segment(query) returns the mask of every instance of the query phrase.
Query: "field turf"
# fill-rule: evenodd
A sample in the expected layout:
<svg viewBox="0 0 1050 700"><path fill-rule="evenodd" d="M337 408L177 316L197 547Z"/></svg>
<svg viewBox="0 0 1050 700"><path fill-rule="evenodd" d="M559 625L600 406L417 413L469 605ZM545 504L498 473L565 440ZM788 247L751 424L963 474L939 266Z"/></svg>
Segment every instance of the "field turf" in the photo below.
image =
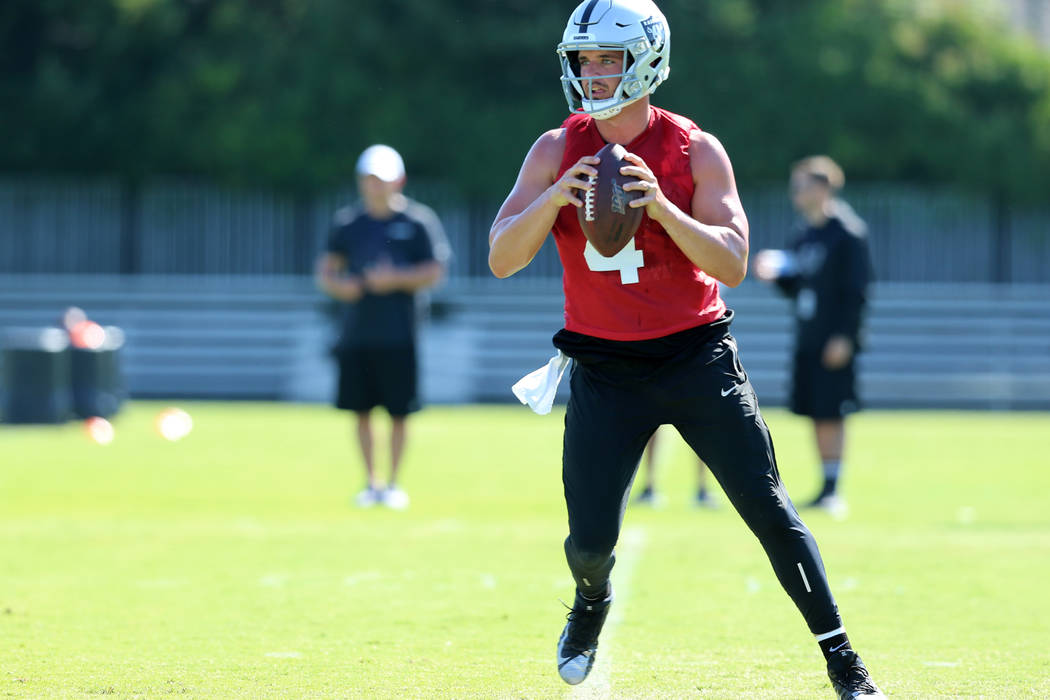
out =
<svg viewBox="0 0 1050 700"><path fill-rule="evenodd" d="M614 577L618 595L591 679L574 690L556 675L553 650L573 591L561 549L566 528L560 481L561 411L539 418L520 406L431 407L413 419L403 482L413 501L408 511L358 510L349 504L363 481L348 417L324 406L245 403L187 403L195 431L179 443L157 437L151 423L164 404L133 401L114 421L117 439L106 447L89 441L80 425L0 428L0 696L46 698L134 697L267 698L833 698L818 649L750 533L733 511L692 508L693 460L676 434L665 433L659 474L662 508L629 507ZM844 488L852 510L845 521L806 511L855 647L890 698L1033 698L1050 696L1050 413L869 412L853 419ZM787 487L799 503L813 494L818 478L808 425L785 412L767 411Z"/></svg>

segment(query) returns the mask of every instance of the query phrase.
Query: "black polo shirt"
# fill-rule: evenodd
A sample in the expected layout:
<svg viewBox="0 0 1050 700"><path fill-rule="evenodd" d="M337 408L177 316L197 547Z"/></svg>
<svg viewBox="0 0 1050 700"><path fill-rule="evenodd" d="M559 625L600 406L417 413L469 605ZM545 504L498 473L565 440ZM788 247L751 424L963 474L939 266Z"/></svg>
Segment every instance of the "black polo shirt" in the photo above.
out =
<svg viewBox="0 0 1050 700"><path fill-rule="evenodd" d="M438 216L428 207L410 199L405 209L384 220L374 219L361 208L346 209L338 211L326 248L328 252L342 256L346 260L347 273L361 277L368 268L386 261L396 267L415 265L434 260L444 263L448 257L448 244ZM414 342L417 319L415 295L408 292L397 291L387 294L366 293L356 302L343 305L342 333L338 347L385 347L402 345Z"/></svg>

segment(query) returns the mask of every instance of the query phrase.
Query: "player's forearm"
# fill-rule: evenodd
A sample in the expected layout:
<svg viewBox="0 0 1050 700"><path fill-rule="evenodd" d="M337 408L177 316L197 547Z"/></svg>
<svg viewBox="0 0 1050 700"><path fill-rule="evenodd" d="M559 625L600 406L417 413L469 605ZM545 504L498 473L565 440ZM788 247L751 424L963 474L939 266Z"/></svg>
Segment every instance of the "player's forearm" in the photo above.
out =
<svg viewBox="0 0 1050 700"><path fill-rule="evenodd" d="M330 297L337 300L347 302L355 301L361 297L363 291L361 280L355 277L339 277L329 274L319 274L316 279L319 288Z"/></svg>
<svg viewBox="0 0 1050 700"><path fill-rule="evenodd" d="M527 266L539 251L544 241L551 230L560 208L554 204L548 191L519 214L506 217L494 223L490 233L489 267L497 278L506 278Z"/></svg>
<svg viewBox="0 0 1050 700"><path fill-rule="evenodd" d="M832 329L833 334L844 336L852 340L856 343L859 337L864 304L864 299L861 295L847 293L837 300L839 307L832 315L833 320Z"/></svg>
<svg viewBox="0 0 1050 700"><path fill-rule="evenodd" d="M734 226L717 226L704 224L676 209L670 212L664 221L660 221L670 237L691 262L710 276L731 287L739 285L747 274L748 244L746 236Z"/></svg>
<svg viewBox="0 0 1050 700"><path fill-rule="evenodd" d="M444 266L435 260L401 270L399 285L404 291L413 292L436 285L444 275Z"/></svg>
<svg viewBox="0 0 1050 700"><path fill-rule="evenodd" d="M344 274L346 268L344 263L329 253L322 256L318 261L315 267L314 276L315 283L320 290L331 298L339 300L346 300L355 291L359 291L359 280Z"/></svg>

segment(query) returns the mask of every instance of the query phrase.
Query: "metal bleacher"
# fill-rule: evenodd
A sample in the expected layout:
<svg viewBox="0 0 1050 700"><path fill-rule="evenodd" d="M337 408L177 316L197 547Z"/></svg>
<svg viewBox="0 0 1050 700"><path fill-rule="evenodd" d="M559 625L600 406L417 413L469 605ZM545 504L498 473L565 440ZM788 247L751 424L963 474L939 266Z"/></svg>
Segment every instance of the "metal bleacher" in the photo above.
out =
<svg viewBox="0 0 1050 700"><path fill-rule="evenodd" d="M0 276L0 328L55 325L64 307L78 305L100 324L122 327L127 340L120 357L131 396L326 401L332 392L333 371L326 354L332 331L324 302L308 277L230 277L68 276ZM879 284L875 289L867 324L869 341L861 366L862 392L867 405L886 407L1050 408L1050 288L1044 285ZM514 401L509 388L521 375L546 363L553 350L549 339L562 325L560 284L557 280L521 283L513 279L452 280L433 294L430 314L422 329L422 387L425 400L434 403ZM740 341L742 359L765 406L785 401L792 325L788 303L767 287L750 281L724 294L736 314L733 331Z"/></svg>
<svg viewBox="0 0 1050 700"><path fill-rule="evenodd" d="M860 385L866 405L884 407L1050 408L1050 289L1045 286L933 284L876 284L867 321L867 346L861 360ZM508 387L526 372L542 366L554 351L549 339L562 325L560 286L513 285L493 280L462 284L443 294L443 318L434 319L430 327L431 346L425 354L432 362L458 367L457 385L468 384L471 400L495 401L512 400ZM732 331L740 343L742 360L765 406L786 402L793 327L790 304L769 287L750 281L722 293L735 313ZM564 384L558 394L562 401L566 395Z"/></svg>

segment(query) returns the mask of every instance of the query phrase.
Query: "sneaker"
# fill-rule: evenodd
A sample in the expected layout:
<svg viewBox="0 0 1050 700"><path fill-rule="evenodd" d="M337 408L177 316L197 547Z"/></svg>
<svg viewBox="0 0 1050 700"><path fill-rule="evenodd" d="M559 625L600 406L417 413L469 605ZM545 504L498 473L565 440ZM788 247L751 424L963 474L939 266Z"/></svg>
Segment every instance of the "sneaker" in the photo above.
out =
<svg viewBox="0 0 1050 700"><path fill-rule="evenodd" d="M846 649L831 657L828 663L828 674L835 692L840 700L852 700L882 698L886 697L871 679L869 673L858 655L854 651Z"/></svg>
<svg viewBox="0 0 1050 700"><path fill-rule="evenodd" d="M702 508L715 509L719 509L719 503L705 488L698 491L693 503L698 507Z"/></svg>
<svg viewBox="0 0 1050 700"><path fill-rule="evenodd" d="M375 487L369 486L357 494L354 500L355 505L362 508L369 508L377 504L380 500L381 496L381 492L377 489Z"/></svg>
<svg viewBox="0 0 1050 700"><path fill-rule="evenodd" d="M634 504L655 507L659 505L659 498L652 487L647 486L642 490L634 500Z"/></svg>
<svg viewBox="0 0 1050 700"><path fill-rule="evenodd" d="M390 486L381 492L380 497L382 504L389 508L397 510L402 510L408 507L409 503L409 496L402 490L395 486Z"/></svg>
<svg viewBox="0 0 1050 700"><path fill-rule="evenodd" d="M574 605L566 617L568 621L558 642L557 649L558 672L562 679L570 685L577 685L585 679L594 665L599 635L608 613L612 600L612 594L600 601L590 601L577 594Z"/></svg>
<svg viewBox="0 0 1050 700"><path fill-rule="evenodd" d="M845 518L848 513L848 507L846 501L834 493L830 493L821 495L805 506L808 508L823 510L830 514L833 518L841 520Z"/></svg>

